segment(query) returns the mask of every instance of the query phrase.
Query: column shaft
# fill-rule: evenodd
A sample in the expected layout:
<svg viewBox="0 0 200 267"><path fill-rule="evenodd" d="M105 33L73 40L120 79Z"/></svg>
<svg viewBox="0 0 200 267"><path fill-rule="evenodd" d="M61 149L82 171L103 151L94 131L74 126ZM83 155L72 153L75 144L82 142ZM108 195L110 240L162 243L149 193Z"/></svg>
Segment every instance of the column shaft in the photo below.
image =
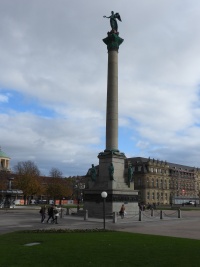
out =
<svg viewBox="0 0 200 267"><path fill-rule="evenodd" d="M108 50L108 67L107 88L107 103L106 122L106 150L118 150L118 51L114 50L110 50L109 52Z"/></svg>

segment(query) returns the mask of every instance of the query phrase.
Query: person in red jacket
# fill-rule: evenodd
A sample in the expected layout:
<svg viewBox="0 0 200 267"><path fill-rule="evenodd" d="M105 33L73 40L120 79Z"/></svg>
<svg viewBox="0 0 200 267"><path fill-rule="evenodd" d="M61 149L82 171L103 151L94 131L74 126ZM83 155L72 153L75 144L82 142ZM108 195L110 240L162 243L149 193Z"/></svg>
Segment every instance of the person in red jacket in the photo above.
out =
<svg viewBox="0 0 200 267"><path fill-rule="evenodd" d="M121 216L122 220L124 218L125 210L125 208L124 203L121 207L120 212L119 212Z"/></svg>

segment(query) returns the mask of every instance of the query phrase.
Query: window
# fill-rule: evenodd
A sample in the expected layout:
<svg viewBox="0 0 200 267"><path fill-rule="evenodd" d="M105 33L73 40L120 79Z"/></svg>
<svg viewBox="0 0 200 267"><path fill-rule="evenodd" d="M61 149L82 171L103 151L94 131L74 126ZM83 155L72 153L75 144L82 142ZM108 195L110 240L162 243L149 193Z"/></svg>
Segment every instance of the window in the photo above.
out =
<svg viewBox="0 0 200 267"><path fill-rule="evenodd" d="M156 187L158 188L159 187L158 178L156 181Z"/></svg>
<svg viewBox="0 0 200 267"><path fill-rule="evenodd" d="M151 193L147 192L147 197L148 201L150 198L150 194Z"/></svg>
<svg viewBox="0 0 200 267"><path fill-rule="evenodd" d="M152 179L151 183L152 181L152 186L154 189L154 179Z"/></svg>
<svg viewBox="0 0 200 267"><path fill-rule="evenodd" d="M138 171L141 171L142 167L143 166L138 166Z"/></svg>
<svg viewBox="0 0 200 267"><path fill-rule="evenodd" d="M152 196L153 201L155 198L155 193L153 191Z"/></svg>
<svg viewBox="0 0 200 267"><path fill-rule="evenodd" d="M151 166L149 169L150 172L153 172L153 168Z"/></svg>

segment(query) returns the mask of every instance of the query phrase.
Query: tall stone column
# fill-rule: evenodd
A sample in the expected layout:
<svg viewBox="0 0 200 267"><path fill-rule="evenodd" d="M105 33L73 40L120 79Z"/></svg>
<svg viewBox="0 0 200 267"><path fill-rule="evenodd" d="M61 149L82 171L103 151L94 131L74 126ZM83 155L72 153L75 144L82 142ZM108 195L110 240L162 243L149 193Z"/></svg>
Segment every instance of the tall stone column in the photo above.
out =
<svg viewBox="0 0 200 267"><path fill-rule="evenodd" d="M119 34L109 32L107 38L103 39L104 43L107 45L108 53L108 64L107 87L107 98L106 121L106 147L105 151L117 151L118 153L118 52L119 46L123 41L124 40L117 35Z"/></svg>
<svg viewBox="0 0 200 267"><path fill-rule="evenodd" d="M118 150L118 50L120 45L123 41L123 39L119 37L118 32L109 32L107 37L102 40L107 45L108 55L108 62L107 85L107 97L106 120L106 147L104 151L99 153L98 157L99 159L99 175L97 178L97 182L101 183L101 186L108 189L126 187L124 180L124 165L125 155ZM113 174L111 176L111 169L113 170Z"/></svg>
<svg viewBox="0 0 200 267"><path fill-rule="evenodd" d="M111 12L110 21L112 30L107 33L107 37L102 40L107 45L108 55L107 92L106 123L106 149L98 154L99 161L99 165L96 169L95 174L89 182L89 186L84 193L84 209L88 211L89 216L94 217L103 216L100 213L102 209L102 203L101 192L106 191L108 195L106 199L106 213L110 214L114 212L119 212L121 205L126 203L126 211L131 212L138 209L137 200L138 202L138 192L134 191L134 186L127 183L127 168L125 169L126 155L118 150L118 51L119 47L123 41L119 36L115 19L120 14ZM93 173L90 169L90 175Z"/></svg>

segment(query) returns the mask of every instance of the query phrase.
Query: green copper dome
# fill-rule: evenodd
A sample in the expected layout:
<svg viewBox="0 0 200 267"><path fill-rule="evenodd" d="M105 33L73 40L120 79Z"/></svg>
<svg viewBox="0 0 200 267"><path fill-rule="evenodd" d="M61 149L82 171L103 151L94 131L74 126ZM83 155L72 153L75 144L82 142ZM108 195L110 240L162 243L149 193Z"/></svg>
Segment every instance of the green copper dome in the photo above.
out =
<svg viewBox="0 0 200 267"><path fill-rule="evenodd" d="M0 147L0 158L10 158L5 154L7 153L4 153L1 149Z"/></svg>

